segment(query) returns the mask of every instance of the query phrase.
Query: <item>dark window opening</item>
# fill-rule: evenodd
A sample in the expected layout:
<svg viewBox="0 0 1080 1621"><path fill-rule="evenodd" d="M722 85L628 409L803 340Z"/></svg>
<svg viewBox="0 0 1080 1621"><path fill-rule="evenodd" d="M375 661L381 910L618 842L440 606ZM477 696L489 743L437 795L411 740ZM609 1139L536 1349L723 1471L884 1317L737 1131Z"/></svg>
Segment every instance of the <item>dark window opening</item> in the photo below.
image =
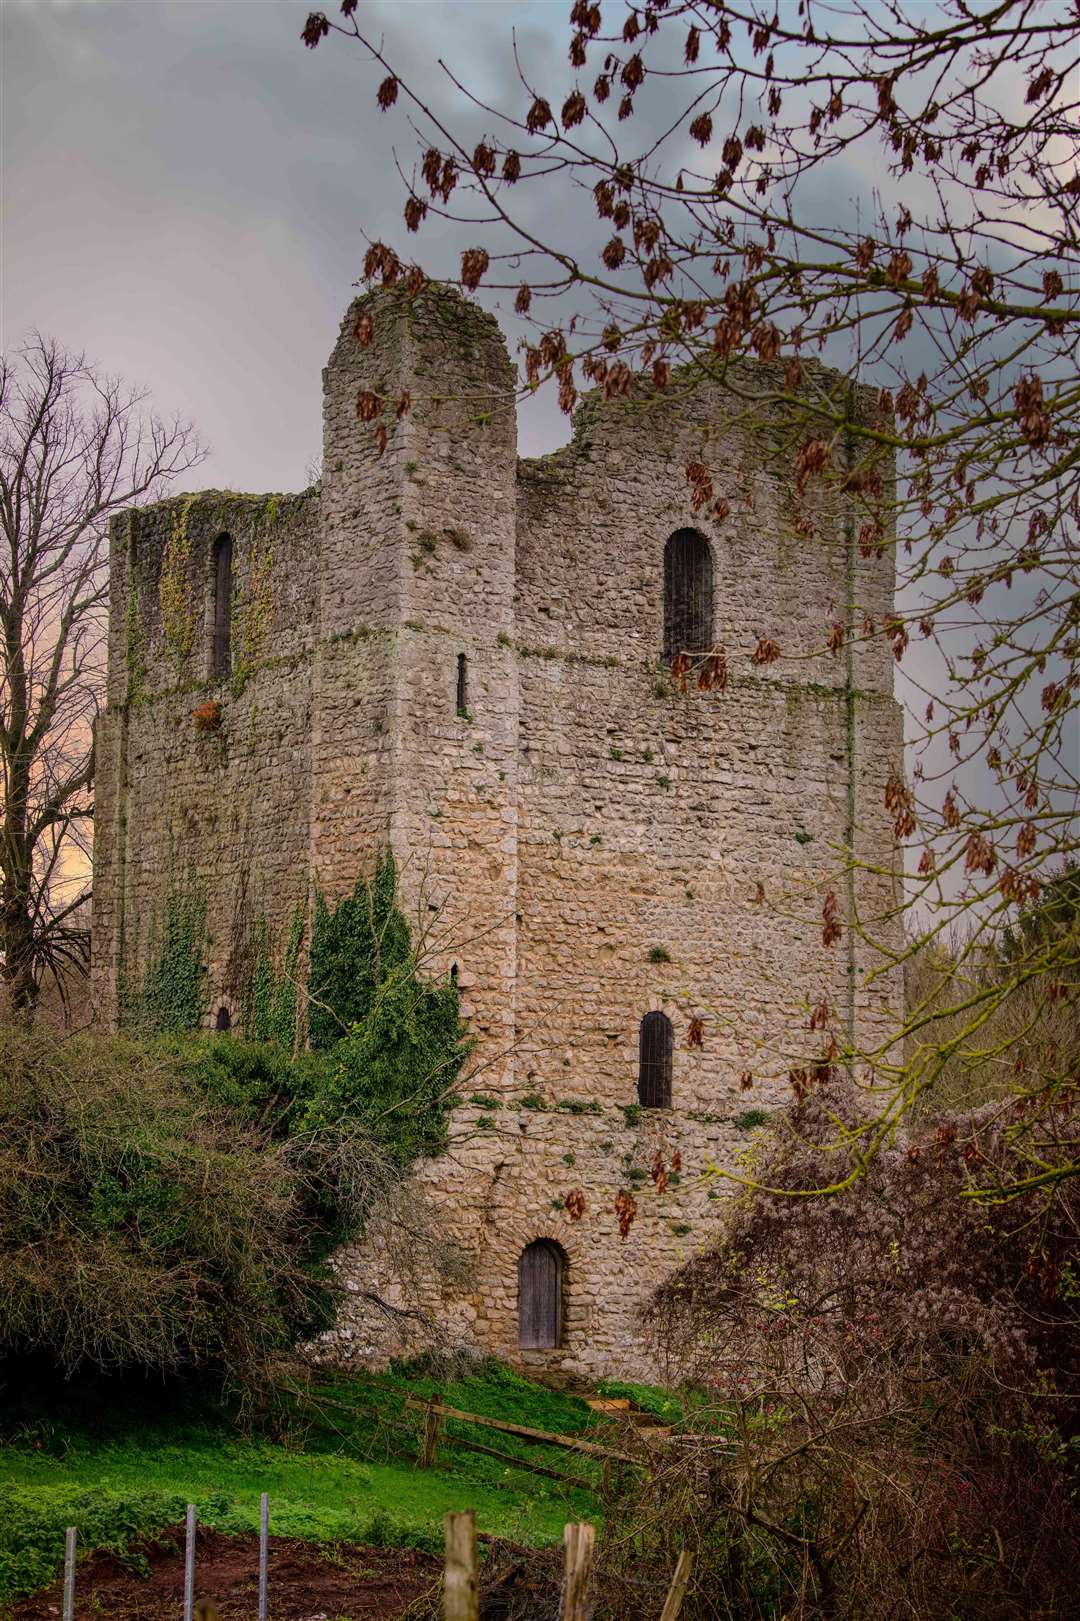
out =
<svg viewBox="0 0 1080 1621"><path fill-rule="evenodd" d="M464 716L468 714L467 697L467 659L465 653L460 653L457 658L456 705L456 711L459 716Z"/></svg>
<svg viewBox="0 0 1080 1621"><path fill-rule="evenodd" d="M667 1108L671 1106L673 1043L673 1028L670 1020L661 1012L650 1012L641 1021L640 1032L638 1093L641 1106L649 1108Z"/></svg>
<svg viewBox="0 0 1080 1621"><path fill-rule="evenodd" d="M562 1342L563 1297L565 1258L559 1246L550 1240L540 1239L528 1245L521 1253L518 1264L518 1346L522 1349L557 1349Z"/></svg>
<svg viewBox="0 0 1080 1621"><path fill-rule="evenodd" d="M232 542L231 537L224 533L216 541L214 551L215 578L214 583L214 610L212 660L212 676L220 679L230 673L231 655Z"/></svg>
<svg viewBox="0 0 1080 1621"><path fill-rule="evenodd" d="M225 1032L230 1030L231 1026L231 1016L227 1007L223 1006L218 1009L215 1021L215 1030L218 1032Z"/></svg>
<svg viewBox="0 0 1080 1621"><path fill-rule="evenodd" d="M454 986L458 985L459 972L458 965L455 961L451 966L450 973L450 978L451 982Z"/></svg>
<svg viewBox="0 0 1080 1621"><path fill-rule="evenodd" d="M711 552L708 542L696 530L677 530L666 543L664 558L664 659L668 664L682 653L697 658L710 651L713 644L713 572Z"/></svg>

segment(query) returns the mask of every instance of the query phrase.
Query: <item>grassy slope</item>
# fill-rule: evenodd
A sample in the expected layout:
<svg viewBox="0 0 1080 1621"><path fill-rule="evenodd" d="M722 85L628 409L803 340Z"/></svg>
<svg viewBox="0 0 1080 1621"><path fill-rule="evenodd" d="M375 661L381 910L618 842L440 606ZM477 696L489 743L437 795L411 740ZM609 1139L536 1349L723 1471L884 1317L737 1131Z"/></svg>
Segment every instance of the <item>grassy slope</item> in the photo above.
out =
<svg viewBox="0 0 1080 1621"><path fill-rule="evenodd" d="M471 1377L441 1383L419 1373L321 1381L296 1401L296 1418L280 1441L242 1434L217 1418L166 1414L148 1407L29 1424L0 1450L0 1601L43 1585L58 1569L65 1524L79 1524L81 1545L124 1548L131 1539L181 1519L185 1502L195 1502L202 1521L221 1530L255 1529L260 1491L270 1493L271 1531L314 1539L440 1546L442 1515L449 1509L473 1507L482 1531L535 1545L559 1539L566 1518L598 1517L592 1493L453 1446L458 1434L587 1480L593 1467L553 1448L541 1448L502 1434L450 1423L438 1470L422 1471L415 1464L419 1416L404 1412L404 1395L440 1393L448 1405L567 1434L596 1423L582 1403L523 1380L496 1364L487 1364Z"/></svg>

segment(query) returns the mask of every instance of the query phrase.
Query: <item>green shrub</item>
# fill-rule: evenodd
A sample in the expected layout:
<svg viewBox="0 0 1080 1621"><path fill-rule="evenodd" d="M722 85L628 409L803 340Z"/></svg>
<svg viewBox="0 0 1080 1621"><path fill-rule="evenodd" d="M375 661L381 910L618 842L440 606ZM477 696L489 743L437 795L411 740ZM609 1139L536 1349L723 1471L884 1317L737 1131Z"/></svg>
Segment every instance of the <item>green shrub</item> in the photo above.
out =
<svg viewBox="0 0 1080 1621"><path fill-rule="evenodd" d="M254 1124L255 1102L230 1106L194 1080L192 1067L167 1048L89 1034L57 1043L50 1035L0 1027L0 1232L0 1354L46 1353L59 1369L217 1369L228 1381L251 1385L272 1355L329 1323L338 1292L321 1259L332 1241L361 1222L365 1180L375 1182L376 1155L356 1132L313 1133L276 1141L272 1129Z"/></svg>
<svg viewBox="0 0 1080 1621"><path fill-rule="evenodd" d="M365 1014L329 1053L319 1089L309 1098L301 1120L310 1129L332 1129L345 1119L360 1123L396 1164L406 1166L418 1157L441 1154L446 1145L447 1121L467 1047L460 1018L458 992L453 984L433 985L418 981L411 960L393 967L378 987Z"/></svg>
<svg viewBox="0 0 1080 1621"><path fill-rule="evenodd" d="M77 1526L80 1547L106 1551L124 1559L131 1543L183 1518L186 1506L182 1496L156 1491L126 1492L35 1484L32 1488L0 1483L0 1604L34 1592L54 1580L61 1562L66 1526Z"/></svg>

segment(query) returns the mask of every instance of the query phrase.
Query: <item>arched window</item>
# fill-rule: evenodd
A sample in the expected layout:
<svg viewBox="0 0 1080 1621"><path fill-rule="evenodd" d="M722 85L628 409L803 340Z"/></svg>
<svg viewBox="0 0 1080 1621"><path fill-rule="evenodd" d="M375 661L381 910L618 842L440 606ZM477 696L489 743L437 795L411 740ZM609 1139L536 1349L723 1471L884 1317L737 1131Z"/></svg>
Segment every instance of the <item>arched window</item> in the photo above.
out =
<svg viewBox="0 0 1080 1621"><path fill-rule="evenodd" d="M640 1026L639 1051L639 1075L638 1088L640 1105L649 1108L667 1108L671 1106L673 1042L673 1028L671 1022L662 1012L654 1011L645 1015Z"/></svg>
<svg viewBox="0 0 1080 1621"><path fill-rule="evenodd" d="M563 1294L565 1259L561 1248L551 1240L539 1239L529 1244L521 1253L518 1264L518 1346L522 1349L552 1349L561 1346L562 1336Z"/></svg>
<svg viewBox="0 0 1080 1621"><path fill-rule="evenodd" d="M223 678L230 673L231 660L232 539L228 534L221 534L214 545L214 609L212 659L212 677Z"/></svg>
<svg viewBox="0 0 1080 1621"><path fill-rule="evenodd" d="M696 530L684 529L675 532L666 543L664 559L664 634L663 657L668 664L681 653L696 657L708 652L713 644L713 575L711 551L708 542Z"/></svg>
<svg viewBox="0 0 1080 1621"><path fill-rule="evenodd" d="M215 1020L215 1030L218 1032L225 1032L230 1030L231 1026L231 1016L227 1007L221 1006L217 1012Z"/></svg>
<svg viewBox="0 0 1080 1621"><path fill-rule="evenodd" d="M456 712L460 717L468 714L467 667L467 659L465 653L460 653L457 658L456 707Z"/></svg>

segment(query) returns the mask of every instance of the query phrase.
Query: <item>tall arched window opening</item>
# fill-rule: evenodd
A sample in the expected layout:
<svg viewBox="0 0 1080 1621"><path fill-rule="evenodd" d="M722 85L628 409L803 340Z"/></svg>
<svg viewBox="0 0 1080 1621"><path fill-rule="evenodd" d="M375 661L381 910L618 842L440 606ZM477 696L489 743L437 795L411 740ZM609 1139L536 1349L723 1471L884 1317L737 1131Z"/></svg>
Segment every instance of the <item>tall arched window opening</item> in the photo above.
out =
<svg viewBox="0 0 1080 1621"><path fill-rule="evenodd" d="M232 540L228 534L222 534L214 544L214 609L212 655L212 677L221 679L230 673L231 657Z"/></svg>
<svg viewBox="0 0 1080 1621"><path fill-rule="evenodd" d="M231 1026L231 1016L227 1007L221 1006L217 1012L215 1020L215 1030L218 1032L226 1032L230 1030Z"/></svg>
<svg viewBox="0 0 1080 1621"><path fill-rule="evenodd" d="M456 705L456 712L460 717L468 714L468 695L467 658L464 653L460 653L457 658Z"/></svg>
<svg viewBox="0 0 1080 1621"><path fill-rule="evenodd" d="M673 1039L673 1028L671 1022L661 1011L647 1013L641 1022L639 1041L639 1072L638 1091L640 1105L649 1108L667 1108L671 1106Z"/></svg>
<svg viewBox="0 0 1080 1621"><path fill-rule="evenodd" d="M558 1349L562 1341L563 1298L565 1259L561 1248L551 1240L539 1239L528 1245L521 1253L518 1264L518 1345L520 1349Z"/></svg>
<svg viewBox="0 0 1080 1621"><path fill-rule="evenodd" d="M668 663L681 654L698 657L710 651L713 645L713 571L711 551L708 542L696 530L684 529L675 532L666 543L664 558L664 660Z"/></svg>

